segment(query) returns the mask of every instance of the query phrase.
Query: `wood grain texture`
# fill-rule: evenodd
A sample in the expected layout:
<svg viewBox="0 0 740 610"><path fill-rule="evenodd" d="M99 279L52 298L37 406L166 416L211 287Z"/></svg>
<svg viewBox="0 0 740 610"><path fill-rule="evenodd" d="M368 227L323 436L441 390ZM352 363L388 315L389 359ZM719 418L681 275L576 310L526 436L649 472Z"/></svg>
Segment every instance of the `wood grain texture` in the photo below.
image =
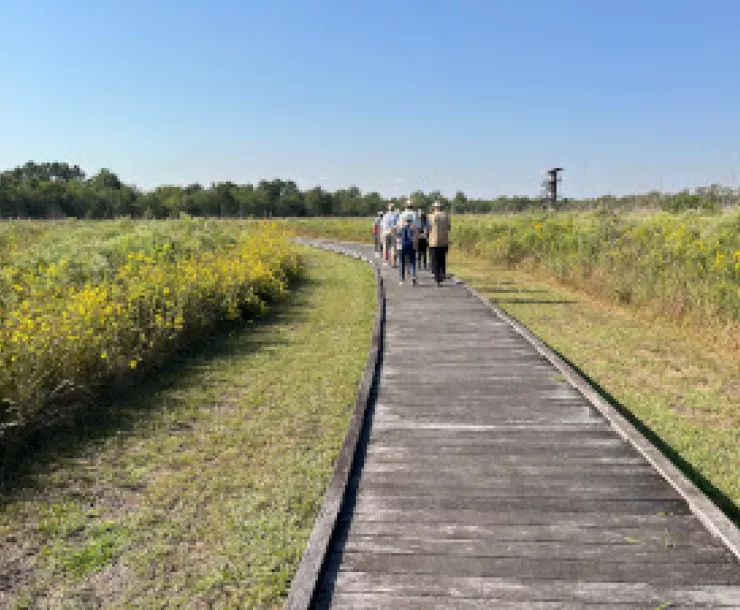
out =
<svg viewBox="0 0 740 610"><path fill-rule="evenodd" d="M740 608L740 563L727 542L714 534L695 514L682 489L613 423L593 400L508 320L499 316L465 286L450 281L437 288L429 274L420 271L419 286L399 285L397 269L382 268L386 288L386 325L377 397L353 471L312 608L656 608ZM372 256L372 248L342 244L342 248Z"/></svg>

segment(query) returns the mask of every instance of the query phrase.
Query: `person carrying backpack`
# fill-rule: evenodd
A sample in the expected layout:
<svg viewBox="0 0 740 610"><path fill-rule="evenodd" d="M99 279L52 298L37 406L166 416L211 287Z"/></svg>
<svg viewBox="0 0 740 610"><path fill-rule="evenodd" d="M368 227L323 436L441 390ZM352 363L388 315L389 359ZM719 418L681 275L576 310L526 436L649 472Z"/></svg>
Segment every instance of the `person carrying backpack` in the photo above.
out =
<svg viewBox="0 0 740 610"><path fill-rule="evenodd" d="M417 230L412 221L412 216L405 216L403 226L400 230L399 237L401 243L400 256L400 284L403 285L405 281L406 264L409 263L413 286L417 284L415 243Z"/></svg>
<svg viewBox="0 0 740 610"><path fill-rule="evenodd" d="M416 213L411 199L407 199L405 209L399 214L398 219L396 246L397 254L399 260L401 259L403 247L401 233L406 224L407 219L411 219L412 227L415 231L415 240L418 236L418 216ZM414 249L416 244L414 242Z"/></svg>

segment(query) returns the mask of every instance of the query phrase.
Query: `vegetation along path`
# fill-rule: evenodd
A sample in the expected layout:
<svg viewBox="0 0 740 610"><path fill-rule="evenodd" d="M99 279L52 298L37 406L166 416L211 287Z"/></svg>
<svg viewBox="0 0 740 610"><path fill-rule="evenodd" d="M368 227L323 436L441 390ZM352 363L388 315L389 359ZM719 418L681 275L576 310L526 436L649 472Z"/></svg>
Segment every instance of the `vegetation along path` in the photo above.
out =
<svg viewBox="0 0 740 610"><path fill-rule="evenodd" d="M372 272L361 262L303 247L306 275L288 301L275 306L267 318L213 337L175 359L134 395L126 394L95 429L78 429L57 437L16 486L0 495L0 608L278 608L294 574L318 511L344 435L370 343L375 294Z"/></svg>
<svg viewBox="0 0 740 610"><path fill-rule="evenodd" d="M518 330L462 284L448 282L438 289L427 272L421 272L419 286L399 286L396 269L383 268L387 289L385 332L377 394L367 434L359 446L354 470L310 605L315 608L619 608L740 607L740 566L737 528L642 437L597 397L524 329ZM371 257L371 247L350 247Z"/></svg>

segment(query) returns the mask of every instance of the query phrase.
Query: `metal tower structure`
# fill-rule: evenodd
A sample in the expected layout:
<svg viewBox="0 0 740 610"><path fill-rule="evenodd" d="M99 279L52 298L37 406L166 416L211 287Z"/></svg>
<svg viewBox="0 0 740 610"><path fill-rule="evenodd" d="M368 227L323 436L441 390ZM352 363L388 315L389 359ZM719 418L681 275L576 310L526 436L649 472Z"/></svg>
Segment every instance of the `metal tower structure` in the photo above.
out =
<svg viewBox="0 0 740 610"><path fill-rule="evenodd" d="M556 207L558 194L558 185L562 180L559 176L559 172L563 172L563 168L553 168L547 171L548 177L544 183L546 191L546 199L549 210L554 211Z"/></svg>

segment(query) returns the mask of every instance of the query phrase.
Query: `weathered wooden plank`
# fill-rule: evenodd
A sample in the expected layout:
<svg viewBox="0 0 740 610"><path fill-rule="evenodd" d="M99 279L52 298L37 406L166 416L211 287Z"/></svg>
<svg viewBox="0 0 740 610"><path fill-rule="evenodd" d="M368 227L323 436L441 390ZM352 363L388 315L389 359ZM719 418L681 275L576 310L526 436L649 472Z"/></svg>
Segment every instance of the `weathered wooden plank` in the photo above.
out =
<svg viewBox="0 0 740 610"><path fill-rule="evenodd" d="M457 393L447 388L434 390L422 388L406 389L400 391L380 390L379 402L382 407L407 408L421 411L425 408L447 414L452 417L476 410L484 410L487 414L494 415L508 408L524 408L535 414L544 413L560 413L556 408L583 408L596 417L596 412L591 405L577 397L548 394L536 394L532 388L527 388L519 392L505 394L488 392L476 395Z"/></svg>
<svg viewBox="0 0 740 610"><path fill-rule="evenodd" d="M358 510L356 506L342 517L344 523L348 520L363 522L419 523L434 524L454 522L463 525L492 525L525 526L539 525L593 528L625 528L674 524L678 527L684 527L686 531L701 530L700 524L694 515L684 513L670 514L666 511L659 511L641 514L635 513L605 513L593 511L540 511L530 503L529 508L513 512L500 512L484 510L462 509L442 509L432 512L420 510L411 511L402 509L380 508L368 511Z"/></svg>
<svg viewBox="0 0 740 610"><path fill-rule="evenodd" d="M382 464L389 465L404 464L409 469L425 467L435 467L441 469L448 467L455 468L471 464L471 468L476 467L533 467L548 466L554 468L568 468L572 466L629 466L643 465L644 461L636 456L579 456L559 455L557 460L553 460L551 456L538 454L526 455L500 455L488 460L476 460L473 465L468 456L456 454L442 454L435 456L431 459L427 456L416 453L399 457L392 453L376 453L367 457L365 465Z"/></svg>
<svg viewBox="0 0 740 610"><path fill-rule="evenodd" d="M491 339L484 339L477 342L462 341L455 345L438 346L434 351L434 369L456 368L467 365L476 366L476 363L521 363L528 362L535 366L542 365L545 360L540 356L529 351L523 347L521 351L514 348L509 348L506 353L501 353L495 356L491 355ZM394 366L407 367L412 365L430 369L429 347L420 343L419 345L390 348L384 352L384 363L389 362ZM556 375L550 368L550 375Z"/></svg>
<svg viewBox="0 0 740 610"><path fill-rule="evenodd" d="M607 425L600 421L569 423L532 424L510 423L498 423L471 425L448 421L442 422L421 423L413 422L410 418L407 422L393 421L385 417L384 420L373 426L372 434L374 439L375 433L381 431L394 431L398 433L408 431L412 432L430 430L444 430L464 432L508 433L525 432L546 433L551 434L557 432L573 433L591 431L603 431L609 434L614 434Z"/></svg>
<svg viewBox="0 0 740 610"><path fill-rule="evenodd" d="M455 576L490 576L502 578L549 580L571 580L575 582L640 582L658 585L673 585L683 583L690 583L695 586L711 585L740 586L740 571L736 563L715 563L619 562L584 560L553 560L548 558L496 557L467 557L452 555L373 553L363 552L345 552L340 556L333 556L332 561L341 563L341 571L368 572L382 574L431 574Z"/></svg>
<svg viewBox="0 0 740 610"><path fill-rule="evenodd" d="M612 437L596 436L585 433L579 436L549 435L491 435L474 438L460 438L456 435L440 432L439 434L423 438L419 438L371 439L378 445L388 450L405 448L414 449L428 447L433 443L434 449L440 452L466 447L476 450L484 451L511 446L525 446L530 449L545 450L567 449L573 447L594 448L599 450L603 448L624 447L629 449L620 438Z"/></svg>
<svg viewBox="0 0 740 610"><path fill-rule="evenodd" d="M401 523L389 521L365 521L357 520L350 523L346 536L393 536L399 539L407 538L481 540L522 542L537 541L543 542L574 541L580 544L621 544L628 545L653 544L699 547L716 547L716 542L707 531L699 528L687 528L685 522L649 523L635 524L623 527L597 526L586 527L579 524L515 525L463 524L455 522L425 523Z"/></svg>
<svg viewBox="0 0 740 610"><path fill-rule="evenodd" d="M506 384L512 387L530 381L538 387L549 389L558 389L568 391L568 387L556 378L550 369L544 365L525 362L478 363L470 361L454 366L434 367L434 380L429 380L429 371L423 370L423 365L410 366L408 360L399 359L397 363L391 362L381 375L383 379L396 381L400 383L412 383L428 385L430 387L443 386L456 380L458 382L466 381L482 386L489 382L493 388Z"/></svg>
<svg viewBox="0 0 740 610"><path fill-rule="evenodd" d="M458 380L465 380L480 386L490 383L491 390L507 384L513 387L521 386L526 381L530 381L540 388L566 391L570 393L571 389L558 378L555 373L544 365L530 362L512 361L496 363L492 362L485 363L468 360L457 365L437 366L427 368L421 358L417 364L407 359L392 360L381 376L389 381L393 380L399 383L413 383L429 385L428 387L443 386ZM431 379L427 376L433 371L435 376Z"/></svg>
<svg viewBox="0 0 740 610"><path fill-rule="evenodd" d="M457 495L467 497L526 497L530 496L567 497L578 495L583 498L622 499L676 499L681 498L669 487L661 484L641 482L620 485L613 481L570 478L550 481L545 479L529 480L525 477L520 481L510 483L504 480L497 482L489 482L484 479L477 481L470 481L461 476L454 478L449 476L435 480L416 480L411 479L376 481L371 477L365 476L358 482L352 482L360 494L384 495L389 497L400 496L418 496L441 497L448 495Z"/></svg>
<svg viewBox="0 0 740 610"><path fill-rule="evenodd" d="M468 577L420 574L383 574L341 571L337 576L336 589L344 593L383 593L401 596L441 596L456 604L459 599L473 599L491 601L515 601L522 602L567 601L595 604L609 602L619 604L638 604L652 608L666 602L695 606L726 607L737 607L740 594L740 586L658 586L641 582L631 583L548 581L525 580L490 577Z"/></svg>
<svg viewBox="0 0 740 610"><path fill-rule="evenodd" d="M519 353L512 349L505 355L491 356L489 344L473 347L468 342L462 354L460 347L439 353L435 350L434 370L441 371L448 369L457 370L462 367L479 368L498 368L510 365L519 366L527 365L548 373L551 377L556 376L549 364L542 356L526 351ZM388 370L412 368L409 366L419 364L423 367L430 367L428 351L424 346L418 346L413 349L408 348L393 350L389 350L384 353L384 364L388 366Z"/></svg>
<svg viewBox="0 0 740 610"><path fill-rule="evenodd" d="M547 427L527 425L517 425L495 424L472 427L454 422L440 422L436 425L384 426L374 427L371 436L373 442L421 440L432 438L436 441L441 438L469 442L486 441L490 439L505 439L524 440L528 438L539 439L554 439L579 440L585 437L609 440L615 439L613 431L597 422L582 424L562 424L554 423Z"/></svg>
<svg viewBox="0 0 740 610"><path fill-rule="evenodd" d="M522 425L529 424L533 426L544 426L556 423L571 424L588 423L596 420L596 415L586 408L571 409L563 414L558 415L551 413L535 413L531 411L511 411L493 414L488 411L468 411L460 413L444 415L437 410L428 410L424 412L413 412L405 410L389 410L383 413L385 422L393 422L427 424L437 424L449 422L453 422L464 425L517 424Z"/></svg>
<svg viewBox="0 0 740 610"><path fill-rule="evenodd" d="M555 405L549 409L532 409L522 405L513 404L504 406L480 405L469 405L466 409L424 404L422 405L385 405L375 413L382 415L385 422L401 421L422 424L434 424L455 423L463 425L529 424L533 426L557 424L586 424L600 421L594 412L584 405L568 404Z"/></svg>
<svg viewBox="0 0 740 610"><path fill-rule="evenodd" d="M426 512L460 510L464 509L503 513L514 513L532 508L533 502L530 497L457 497L395 496L391 497L377 496L366 493L359 496L354 512L368 512L384 509L389 509ZM677 500L628 500L597 499L574 497L539 497L535 507L540 513L555 512L587 512L629 514L655 514L668 512L676 514L689 514L690 512L685 502Z"/></svg>
<svg viewBox="0 0 740 610"><path fill-rule="evenodd" d="M497 438L481 439L477 441L460 442L442 435L436 442L411 439L404 441L378 443L373 448L373 452L389 452L402 451L436 455L445 453L493 455L502 453L519 455L540 452L547 454L581 455L585 453L597 455L602 453L624 455L631 449L617 439L595 439L585 438L581 440L562 438L555 435L548 437L523 439Z"/></svg>
<svg viewBox="0 0 740 610"><path fill-rule="evenodd" d="M367 455L392 455L400 457L409 456L425 456L431 459L443 455L464 455L494 458L498 456L527 456L535 454L541 458L545 456L554 459L573 457L629 457L634 455L634 451L623 443L616 442L611 445L562 445L530 444L524 445L513 443L492 444L483 448L476 446L457 446L437 447L429 445L423 445L400 447L393 447L370 445Z"/></svg>
<svg viewBox="0 0 740 610"><path fill-rule="evenodd" d="M378 401L380 405L413 406L432 406L457 409L467 409L478 406L497 408L513 405L527 406L533 409L542 410L565 404L587 406L597 413L590 404L581 397L568 392L554 391L550 388L541 389L531 385L522 386L514 391L507 391L503 388L491 387L474 395L469 387L457 390L449 386L433 388L424 384L416 387L412 391L407 387L391 387L387 384L379 390Z"/></svg>
<svg viewBox="0 0 740 610"><path fill-rule="evenodd" d="M447 539L352 535L343 547L346 552L379 554L434 555L486 558L528 558L542 560L582 560L605 561L612 563L661 563L680 564L689 563L693 565L709 563L715 564L732 562L733 558L729 552L715 544L692 547L667 545L663 542L653 543L616 544L606 543L589 544L570 539L563 541L501 541L490 539Z"/></svg>
<svg viewBox="0 0 740 610"><path fill-rule="evenodd" d="M404 389L421 386L430 390L449 388L449 384L473 384L479 388L489 390L488 384L493 388L503 388L516 389L522 387L535 388L557 392L564 392L562 386L552 379L543 379L541 375L536 375L539 371L531 365L521 367L520 373L512 363L505 367L471 370L467 367L461 367L457 369L434 369L434 379L430 381L428 372L410 372L406 370L400 370L396 372L384 372L382 379L388 382L396 382ZM577 397L576 394L565 390L569 396ZM546 370L543 366L542 371Z"/></svg>
<svg viewBox="0 0 740 610"><path fill-rule="evenodd" d="M529 476L537 477L560 476L591 476L618 477L643 474L651 477L656 476L651 468L635 459L634 464L618 462L614 464L606 463L592 464L587 461L583 462L528 464L522 463L480 462L476 463L446 461L442 463L437 460L430 464L428 461L387 461L369 460L364 463L363 472L369 475L376 473L382 474L396 473L402 470L410 473L409 477L417 474L419 478L429 477L437 479L447 477L465 476L475 478Z"/></svg>
<svg viewBox="0 0 740 610"><path fill-rule="evenodd" d="M456 598L453 607L451 598L444 596L399 596L391 594L375 593L337 593L330 600L323 603L331 603L331 608L345 608L349 610L377 610L389 608L396 610L448 610L452 608L458 608L462 610L490 610L492 600L465 598ZM569 602L546 601L540 602L508 602L496 601L496 608L503 610L575 610L597 608L602 608L606 610L635 610L635 606L631 604L585 604ZM681 608L671 605L670 610Z"/></svg>
<svg viewBox="0 0 740 610"><path fill-rule="evenodd" d="M669 500L681 501L680 496L669 486L652 484L623 486L580 483L561 484L555 483L528 484L525 482L514 485L476 485L465 482L457 484L451 481L439 481L434 484L427 484L423 482L409 483L376 483L370 480L363 480L358 487L359 493L390 498L414 496L419 498L440 499L455 497L481 501L487 499L510 498L570 498L576 495L582 500Z"/></svg>
<svg viewBox="0 0 740 610"><path fill-rule="evenodd" d="M403 485L414 484L428 487L465 484L469 488L516 487L540 487L544 485L562 486L619 488L632 487L644 487L648 488L667 487L662 479L656 474L641 468L631 472L624 469L614 472L606 473L595 468L588 472L551 471L547 474L520 472L513 474L498 472L492 467L485 475L479 469L473 472L469 469L448 470L443 478L439 476L439 471L433 468L411 472L401 464L396 468L381 471L369 469L362 472L362 485Z"/></svg>
<svg viewBox="0 0 740 610"><path fill-rule="evenodd" d="M448 426L432 427L385 428L374 426L371 435L372 442L383 442L387 440L432 439L437 440L441 437L455 440L470 441L484 440L495 437L520 439L529 437L536 438L548 438L580 439L586 436L593 438L614 439L614 432L608 427L600 424L590 425L554 425L544 429L540 429L529 426L521 426L509 425L481 427L480 429L458 428L453 424Z"/></svg>

